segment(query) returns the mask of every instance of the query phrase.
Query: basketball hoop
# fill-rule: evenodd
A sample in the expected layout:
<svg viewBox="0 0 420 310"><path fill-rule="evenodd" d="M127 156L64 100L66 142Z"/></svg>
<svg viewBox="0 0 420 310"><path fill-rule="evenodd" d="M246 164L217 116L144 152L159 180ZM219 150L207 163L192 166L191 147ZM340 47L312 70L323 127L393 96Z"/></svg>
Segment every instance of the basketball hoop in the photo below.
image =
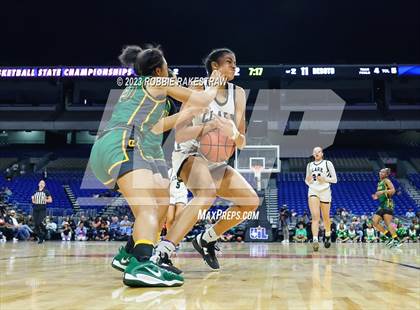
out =
<svg viewBox="0 0 420 310"><path fill-rule="evenodd" d="M263 169L263 166L257 165L253 166L251 168L252 172L253 170L255 181L256 179L257 190L260 191L261 191L261 173Z"/></svg>

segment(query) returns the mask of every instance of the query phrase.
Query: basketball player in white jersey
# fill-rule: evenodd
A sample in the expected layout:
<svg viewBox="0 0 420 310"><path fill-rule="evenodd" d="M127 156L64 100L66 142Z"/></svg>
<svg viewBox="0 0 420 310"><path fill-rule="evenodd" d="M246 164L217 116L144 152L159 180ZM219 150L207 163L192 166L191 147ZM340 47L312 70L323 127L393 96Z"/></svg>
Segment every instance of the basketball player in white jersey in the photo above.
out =
<svg viewBox="0 0 420 310"><path fill-rule="evenodd" d="M193 119L192 124L179 125L176 129L176 141L182 145L173 153L173 169L177 176L183 180L189 190L193 193L193 197L168 232L165 239L160 242L156 249L156 257L170 257L178 244L191 229L197 221L200 210L207 210L213 203L217 196L232 201L234 205L227 210L241 215L244 212L255 211L259 204L259 198L254 190L240 173L225 163L210 164L198 151L198 141L200 137L213 129L217 128L226 136L233 140L237 148L241 149L246 145L245 132L245 107L246 103L245 92L242 88L230 83L219 87L216 97L208 107L209 111ZM215 252L217 239L226 231L242 222L244 218L240 217L221 219L193 240L193 245L210 267L214 269L219 269L219 264ZM236 67L236 56L231 50L224 48L212 51L205 60L206 70L210 77L212 70L219 70L230 82L234 78Z"/></svg>
<svg viewBox="0 0 420 310"><path fill-rule="evenodd" d="M312 224L311 228L313 236L313 247L314 251L318 251L319 247L319 242L318 238L320 215L320 209L321 211L325 229L325 239L324 246L328 248L330 247L331 229L330 211L332 196L330 186L331 183L337 183L337 179L335 169L331 161L325 160L323 158L323 151L321 147L315 147L313 150L314 161L307 164L305 182L308 186L308 202L312 218Z"/></svg>
<svg viewBox="0 0 420 310"><path fill-rule="evenodd" d="M170 202L169 207L167 212L166 225L167 231L172 226L175 220L179 215L188 202L188 192L187 188L183 182L178 179L177 175L173 173L172 167L168 172L170 179Z"/></svg>

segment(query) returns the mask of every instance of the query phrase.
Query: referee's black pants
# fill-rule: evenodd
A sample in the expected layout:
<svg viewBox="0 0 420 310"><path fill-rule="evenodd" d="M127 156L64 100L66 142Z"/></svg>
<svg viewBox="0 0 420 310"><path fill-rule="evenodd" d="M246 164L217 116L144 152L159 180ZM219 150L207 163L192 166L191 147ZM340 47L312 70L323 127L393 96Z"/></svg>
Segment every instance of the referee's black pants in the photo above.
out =
<svg viewBox="0 0 420 310"><path fill-rule="evenodd" d="M45 227L43 223L44 220L46 216L46 206L34 206L33 209L33 215L34 231L36 235L37 235L39 239L45 240Z"/></svg>

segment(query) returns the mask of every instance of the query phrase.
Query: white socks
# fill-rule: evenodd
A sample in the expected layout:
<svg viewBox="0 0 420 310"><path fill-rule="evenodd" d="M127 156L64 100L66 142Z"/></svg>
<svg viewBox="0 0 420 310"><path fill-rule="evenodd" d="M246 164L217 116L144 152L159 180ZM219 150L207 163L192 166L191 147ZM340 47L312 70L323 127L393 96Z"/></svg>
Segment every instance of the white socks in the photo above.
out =
<svg viewBox="0 0 420 310"><path fill-rule="evenodd" d="M317 236L315 237L314 235L313 240L313 242L318 242L318 237Z"/></svg>
<svg viewBox="0 0 420 310"><path fill-rule="evenodd" d="M213 228L214 227L211 227L202 234L201 238L207 242L213 242L217 240L218 238L218 237Z"/></svg>
<svg viewBox="0 0 420 310"><path fill-rule="evenodd" d="M331 232L325 232L325 236L328 237L332 236L331 235Z"/></svg>

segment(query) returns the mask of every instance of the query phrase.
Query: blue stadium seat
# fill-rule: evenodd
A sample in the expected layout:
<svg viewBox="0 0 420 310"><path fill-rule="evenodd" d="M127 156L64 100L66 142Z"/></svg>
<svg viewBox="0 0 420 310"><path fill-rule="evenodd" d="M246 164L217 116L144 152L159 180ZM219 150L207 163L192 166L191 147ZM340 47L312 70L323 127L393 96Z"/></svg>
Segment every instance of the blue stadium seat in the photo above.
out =
<svg viewBox="0 0 420 310"><path fill-rule="evenodd" d="M333 200L331 213L335 213L337 208L344 208L355 214L368 214L377 210L377 202L371 199L371 194L375 192L378 179L377 173L371 172L346 172L338 174L339 183L332 185ZM304 173L294 172L277 174L277 182L279 202L280 205L287 204L290 209L295 209L298 213L302 214L301 210L309 212L307 204L307 187L304 181ZM403 215L410 208L416 209L416 204L406 192L400 186L397 180L393 179L392 180L397 190L397 194L394 196L395 210L396 214Z"/></svg>

